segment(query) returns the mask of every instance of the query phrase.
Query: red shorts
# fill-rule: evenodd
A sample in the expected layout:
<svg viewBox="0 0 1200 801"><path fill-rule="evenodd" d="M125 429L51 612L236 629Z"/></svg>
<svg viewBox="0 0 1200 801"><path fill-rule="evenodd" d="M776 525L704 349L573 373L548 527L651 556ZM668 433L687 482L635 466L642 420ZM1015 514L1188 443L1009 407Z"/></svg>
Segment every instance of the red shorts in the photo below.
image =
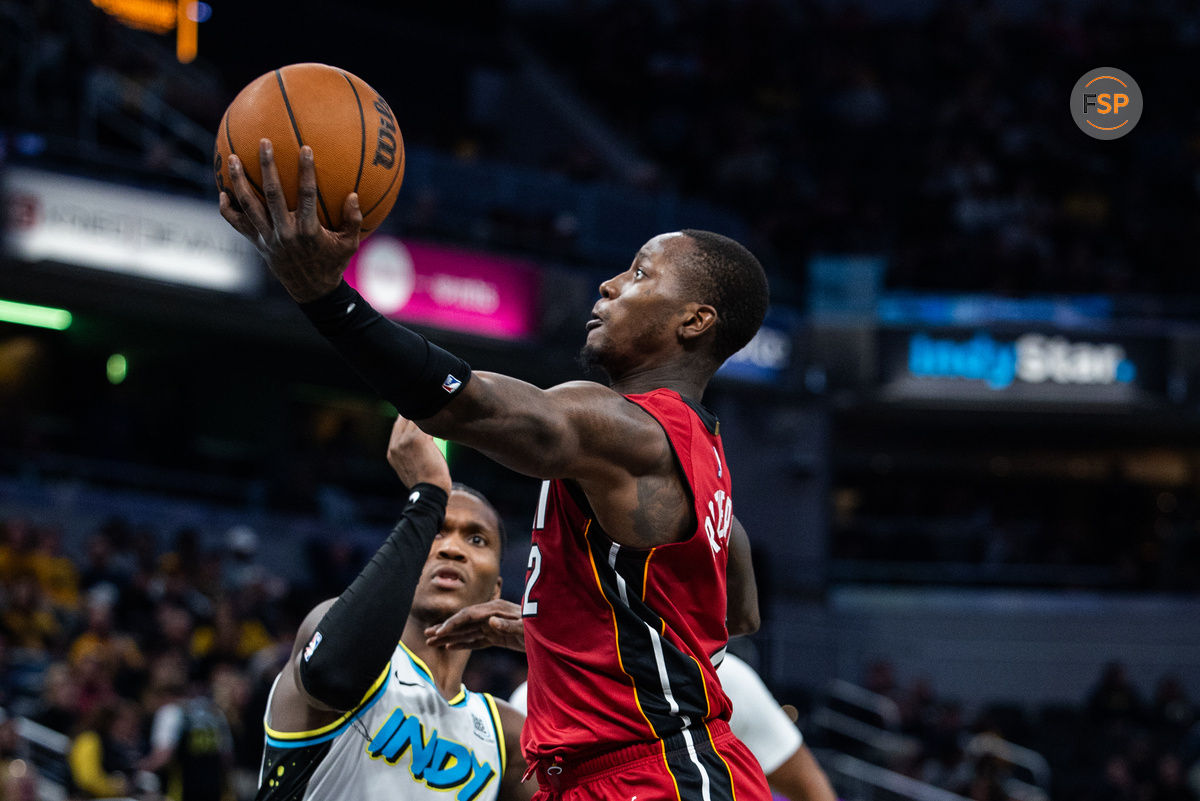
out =
<svg viewBox="0 0 1200 801"><path fill-rule="evenodd" d="M731 733L726 722L716 720L671 736L662 741L639 744L580 761L538 760L533 768L540 786L534 801L693 801L771 801L772 796L761 768L746 746Z"/></svg>

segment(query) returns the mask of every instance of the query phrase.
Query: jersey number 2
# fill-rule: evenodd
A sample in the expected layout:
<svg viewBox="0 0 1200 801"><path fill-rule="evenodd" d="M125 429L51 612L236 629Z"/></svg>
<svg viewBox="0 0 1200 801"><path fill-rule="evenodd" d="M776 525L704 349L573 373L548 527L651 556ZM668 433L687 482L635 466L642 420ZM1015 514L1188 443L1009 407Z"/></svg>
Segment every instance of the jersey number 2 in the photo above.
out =
<svg viewBox="0 0 1200 801"><path fill-rule="evenodd" d="M542 557L538 546L535 542L531 547L529 558L527 564L527 575L522 607L522 616L536 616L538 612L538 602L530 599L531 592L540 574Z"/></svg>

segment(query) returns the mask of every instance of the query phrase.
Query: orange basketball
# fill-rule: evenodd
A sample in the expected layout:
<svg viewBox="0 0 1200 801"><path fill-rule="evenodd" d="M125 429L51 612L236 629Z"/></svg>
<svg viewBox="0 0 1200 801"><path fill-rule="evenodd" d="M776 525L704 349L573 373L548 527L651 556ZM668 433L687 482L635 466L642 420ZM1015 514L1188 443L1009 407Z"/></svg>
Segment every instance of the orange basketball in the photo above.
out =
<svg viewBox="0 0 1200 801"><path fill-rule="evenodd" d="M318 63L302 63L283 67L261 76L242 89L224 113L217 133L214 166L218 188L227 192L232 185L228 172L229 155L236 152L244 166L245 174L261 197L262 179L258 153L260 139L269 137L288 207L294 211L297 207L299 150L305 144L313 149L318 191L318 214L321 224L334 230L342 224L342 206L348 194L357 191L363 218L362 233L367 234L379 226L395 202L405 171L404 145L395 117L385 100L365 82L345 70Z"/></svg>

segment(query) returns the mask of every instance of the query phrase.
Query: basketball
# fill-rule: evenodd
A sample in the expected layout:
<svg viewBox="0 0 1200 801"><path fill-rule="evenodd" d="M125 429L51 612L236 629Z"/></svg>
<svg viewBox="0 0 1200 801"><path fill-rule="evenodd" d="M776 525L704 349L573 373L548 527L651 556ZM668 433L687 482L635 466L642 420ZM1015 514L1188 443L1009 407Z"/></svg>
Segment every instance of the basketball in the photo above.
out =
<svg viewBox="0 0 1200 801"><path fill-rule="evenodd" d="M317 214L322 225L333 230L341 227L343 202L349 193L357 192L363 217L362 234L376 230L392 208L403 180L405 161L403 141L393 113L383 97L357 76L336 67L317 63L301 63L282 67L259 77L242 89L225 111L217 132L214 162L217 186L234 200L228 169L229 155L236 153L242 162L247 179L262 197L262 173L259 160L259 141L269 138L289 210L297 207L299 151L304 144L313 148L318 193Z"/></svg>

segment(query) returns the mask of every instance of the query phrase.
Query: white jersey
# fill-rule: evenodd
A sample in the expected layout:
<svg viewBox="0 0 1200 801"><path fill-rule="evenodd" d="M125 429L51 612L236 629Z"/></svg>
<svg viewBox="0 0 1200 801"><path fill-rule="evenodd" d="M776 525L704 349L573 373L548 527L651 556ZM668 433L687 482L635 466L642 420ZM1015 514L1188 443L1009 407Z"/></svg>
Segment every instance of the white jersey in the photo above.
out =
<svg viewBox="0 0 1200 801"><path fill-rule="evenodd" d="M426 665L400 642L389 664L359 705L337 720L317 730L297 733L278 732L270 726L269 711L264 720L266 738L256 801L362 801L388 798L437 801L465 801L496 801L506 760L503 732L495 703L491 695L471 692L464 687L449 702L440 694Z"/></svg>
<svg viewBox="0 0 1200 801"><path fill-rule="evenodd" d="M717 671L722 687L732 703L730 727L736 736L741 739L759 762L764 772L769 775L779 768L802 745L802 737L799 730L784 712L756 672L748 664L728 652Z"/></svg>
<svg viewBox="0 0 1200 801"><path fill-rule="evenodd" d="M747 663L727 652L717 671L723 689L732 702L732 711L729 725L735 736L741 739L758 761L766 774L774 772L799 749L803 741L801 733L784 712L760 678ZM522 683L514 691L508 702L524 714L526 709L527 683Z"/></svg>

